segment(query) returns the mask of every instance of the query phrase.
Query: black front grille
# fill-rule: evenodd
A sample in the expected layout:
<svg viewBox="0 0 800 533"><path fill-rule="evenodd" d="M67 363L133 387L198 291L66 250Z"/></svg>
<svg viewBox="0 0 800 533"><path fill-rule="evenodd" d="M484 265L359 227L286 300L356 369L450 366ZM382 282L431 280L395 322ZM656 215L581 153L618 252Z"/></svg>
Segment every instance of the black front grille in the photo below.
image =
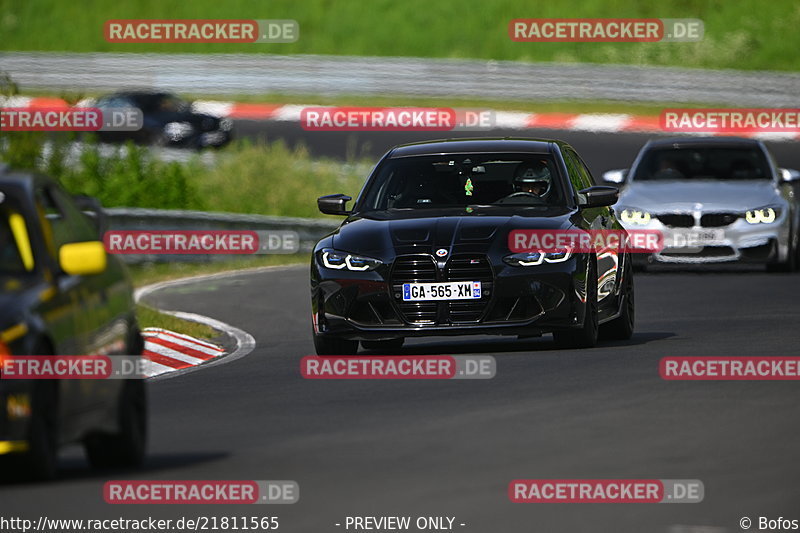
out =
<svg viewBox="0 0 800 533"><path fill-rule="evenodd" d="M709 214L704 214L701 218L701 226L706 227L722 227L730 225L738 219L740 215L733 213L713 213Z"/></svg>
<svg viewBox="0 0 800 533"><path fill-rule="evenodd" d="M436 265L432 257L427 255L399 256L395 261L392 272L392 285L394 294L402 295L402 285L406 283L427 282L437 282ZM437 302L404 302L401 295L397 302L401 314L406 321L413 323L432 323L436 322L438 311Z"/></svg>
<svg viewBox="0 0 800 533"><path fill-rule="evenodd" d="M662 214L657 216L658 220L668 227L684 227L686 228L694 226L694 216L690 214Z"/></svg>
<svg viewBox="0 0 800 533"><path fill-rule="evenodd" d="M474 322L480 320L489 302L493 286L493 272L488 260L485 256L455 255L449 260L445 269L445 275L446 281L474 281L481 282L481 299L447 302L449 319L453 322Z"/></svg>
<svg viewBox="0 0 800 533"><path fill-rule="evenodd" d="M494 282L493 270L486 255L456 254L449 258L442 272L437 272L437 264L431 255L413 255L401 256L396 259L392 271L391 282L396 303L403 318L410 323L425 324L434 324L442 322L461 323L477 322L481 320L491 299ZM481 298L475 300L416 302L406 302L402 300L402 287L405 283L446 282L449 281L473 281L481 283Z"/></svg>

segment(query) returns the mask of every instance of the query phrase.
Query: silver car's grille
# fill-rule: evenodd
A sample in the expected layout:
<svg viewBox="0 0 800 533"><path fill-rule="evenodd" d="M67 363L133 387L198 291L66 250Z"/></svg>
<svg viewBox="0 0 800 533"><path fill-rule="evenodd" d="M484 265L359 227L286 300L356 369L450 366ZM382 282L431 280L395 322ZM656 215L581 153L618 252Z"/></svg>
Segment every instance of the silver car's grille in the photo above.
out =
<svg viewBox="0 0 800 533"><path fill-rule="evenodd" d="M660 214L655 217L665 225L669 227L682 227L686 228L694 226L694 216L690 214Z"/></svg>
<svg viewBox="0 0 800 533"><path fill-rule="evenodd" d="M701 220L701 226L706 227L722 227L730 225L738 219L739 215L735 213L710 213L702 215Z"/></svg>

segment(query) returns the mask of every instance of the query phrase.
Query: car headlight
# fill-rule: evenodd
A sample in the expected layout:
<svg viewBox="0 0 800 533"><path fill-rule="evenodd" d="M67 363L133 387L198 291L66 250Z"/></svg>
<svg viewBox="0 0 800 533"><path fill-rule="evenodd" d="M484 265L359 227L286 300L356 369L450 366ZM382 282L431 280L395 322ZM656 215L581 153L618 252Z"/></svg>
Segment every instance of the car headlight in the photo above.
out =
<svg viewBox="0 0 800 533"><path fill-rule="evenodd" d="M567 261L572 255L572 249L565 249L560 251L542 252L528 252L512 254L504 257L502 261L512 266L520 266L524 267L540 265L544 262L553 263L557 263Z"/></svg>
<svg viewBox="0 0 800 533"><path fill-rule="evenodd" d="M749 224L772 223L780 216L780 209L772 207L765 207L760 209L748 210L745 215L745 219Z"/></svg>
<svg viewBox="0 0 800 533"><path fill-rule="evenodd" d="M170 122L165 125L164 132L171 140L176 141L184 138L190 135L195 131L192 125L186 122Z"/></svg>
<svg viewBox="0 0 800 533"><path fill-rule="evenodd" d="M331 249L324 249L318 253L319 260L324 267L339 270L345 269L352 271L368 271L373 270L382 264L380 260L363 256L356 255Z"/></svg>
<svg viewBox="0 0 800 533"><path fill-rule="evenodd" d="M233 124L231 120L227 118L224 118L219 121L219 129L223 131L229 131L233 128L232 127Z"/></svg>
<svg viewBox="0 0 800 533"><path fill-rule="evenodd" d="M630 224L637 224L644 225L649 223L651 219L651 215L648 212L636 209L628 208L621 211L621 217L623 222Z"/></svg>

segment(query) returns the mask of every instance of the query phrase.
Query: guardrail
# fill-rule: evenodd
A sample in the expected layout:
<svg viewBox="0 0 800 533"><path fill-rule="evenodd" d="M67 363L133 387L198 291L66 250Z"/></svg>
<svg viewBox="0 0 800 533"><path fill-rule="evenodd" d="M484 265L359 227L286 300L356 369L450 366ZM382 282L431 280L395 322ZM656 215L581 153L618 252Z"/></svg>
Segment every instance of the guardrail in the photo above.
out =
<svg viewBox="0 0 800 533"><path fill-rule="evenodd" d="M252 231L287 230L297 232L300 245L300 252L310 252L317 240L337 227L341 220L336 219L314 219L258 215L222 213L182 210L166 210L139 208L109 208L105 210L108 229L121 231L146 230L247 230ZM205 262L232 258L227 255L192 254L146 255L120 254L120 258L127 263L158 262Z"/></svg>
<svg viewBox="0 0 800 533"><path fill-rule="evenodd" d="M53 90L106 91L138 87L154 87L192 94L254 94L283 93L297 95L401 95L421 97L464 97L530 101L556 99L705 103L744 106L789 107L796 105L800 86L800 74L779 72L694 69L687 68L567 63L535 63L457 59L254 54L151 54L19 52L0 52L0 69L7 71L21 87Z"/></svg>

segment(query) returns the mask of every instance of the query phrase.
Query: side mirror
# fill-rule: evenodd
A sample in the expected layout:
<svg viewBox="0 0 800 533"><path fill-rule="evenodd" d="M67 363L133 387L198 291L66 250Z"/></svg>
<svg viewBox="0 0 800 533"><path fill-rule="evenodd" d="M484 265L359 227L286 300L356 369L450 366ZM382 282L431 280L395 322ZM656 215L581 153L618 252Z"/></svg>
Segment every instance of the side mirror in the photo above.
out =
<svg viewBox="0 0 800 533"><path fill-rule="evenodd" d="M779 177L782 182L791 183L800 180L800 171L795 169L791 169L781 168L779 171Z"/></svg>
<svg viewBox="0 0 800 533"><path fill-rule="evenodd" d="M602 179L604 182L618 184L624 184L627 178L628 173L630 169L617 169L613 170L610 170L602 174Z"/></svg>
<svg viewBox="0 0 800 533"><path fill-rule="evenodd" d="M107 216L99 200L93 197L86 195L74 195L73 198L75 204L86 216L90 218L98 231L98 235L103 235L107 230Z"/></svg>
<svg viewBox="0 0 800 533"><path fill-rule="evenodd" d="M107 256L103 243L98 241L89 241L85 242L72 243L61 246L59 250L59 265L64 272L70 275L88 275L99 274L105 271L107 263Z"/></svg>
<svg viewBox="0 0 800 533"><path fill-rule="evenodd" d="M579 206L584 208L612 206L619 200L619 191L616 187L610 186L593 186L579 191L580 198L579 201Z"/></svg>
<svg viewBox="0 0 800 533"><path fill-rule="evenodd" d="M317 201L319 210L324 214L337 215L349 215L350 213L345 206L348 201L352 200L352 197L342 194L332 194L334 195L321 196Z"/></svg>

